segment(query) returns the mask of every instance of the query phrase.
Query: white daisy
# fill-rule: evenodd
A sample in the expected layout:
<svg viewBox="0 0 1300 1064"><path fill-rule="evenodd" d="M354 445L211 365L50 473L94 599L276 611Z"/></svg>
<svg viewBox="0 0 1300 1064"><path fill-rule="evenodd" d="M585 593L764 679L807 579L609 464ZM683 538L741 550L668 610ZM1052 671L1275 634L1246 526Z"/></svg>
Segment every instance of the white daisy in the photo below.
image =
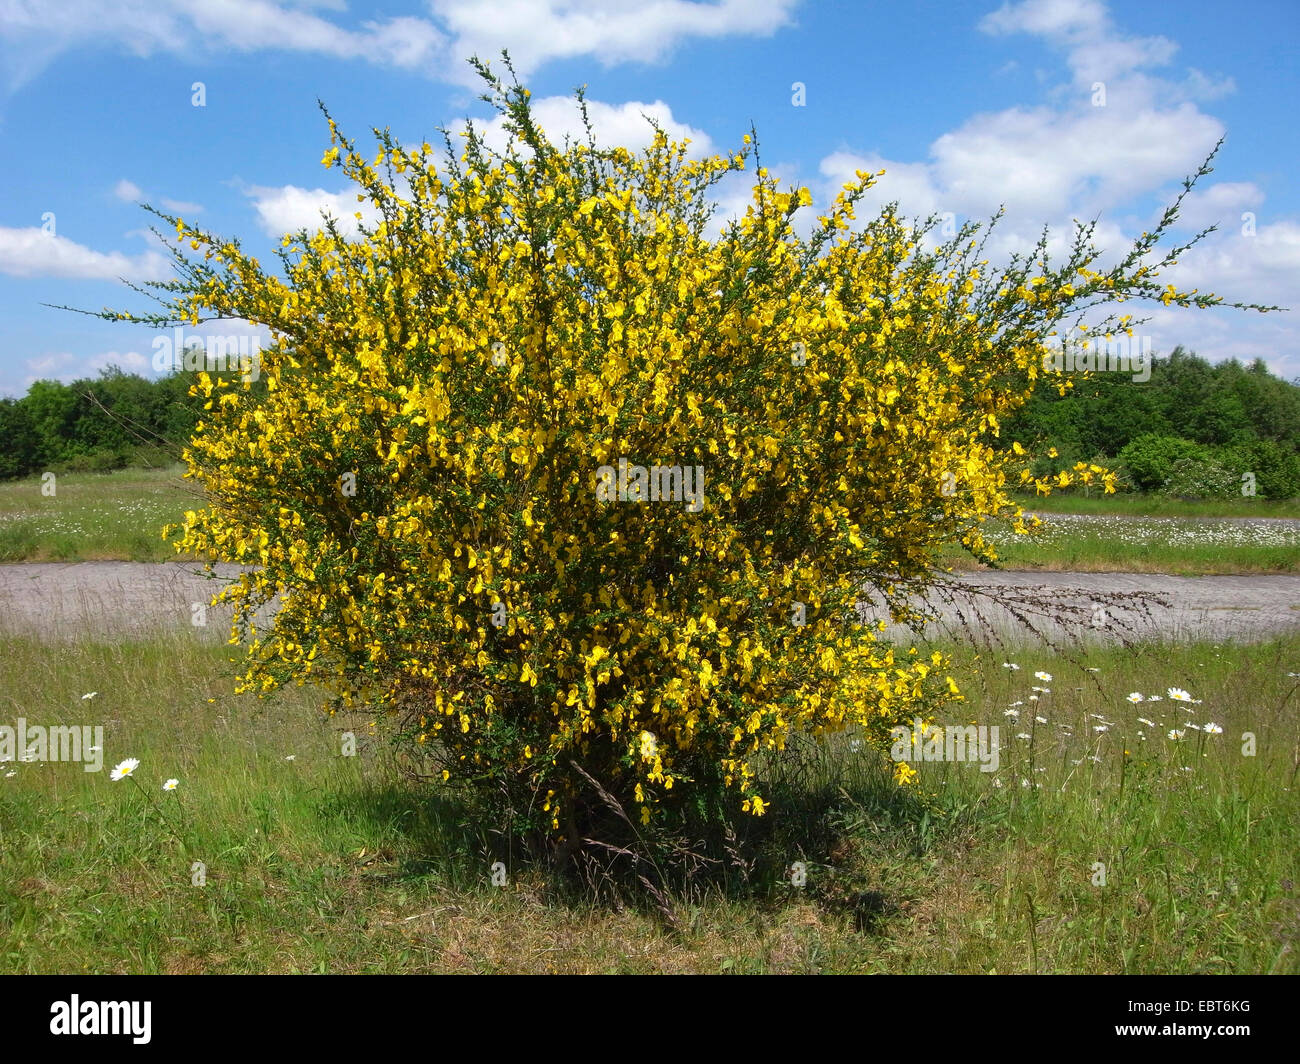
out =
<svg viewBox="0 0 1300 1064"><path fill-rule="evenodd" d="M1138 703L1143 701L1143 695L1138 692L1131 692L1126 699L1132 703Z"/></svg>
<svg viewBox="0 0 1300 1064"><path fill-rule="evenodd" d="M1204 726L1203 731L1207 734L1220 734L1224 731L1217 723L1209 722Z"/></svg>
<svg viewBox="0 0 1300 1064"><path fill-rule="evenodd" d="M178 787L179 781L173 778L165 781L161 788L165 791L173 791Z"/></svg>
<svg viewBox="0 0 1300 1064"><path fill-rule="evenodd" d="M111 772L110 777L111 781L116 781L131 775L140 763L138 759L128 758L117 765Z"/></svg>
<svg viewBox="0 0 1300 1064"><path fill-rule="evenodd" d="M1020 670L1020 665L1013 663L1007 662L1002 664L1002 667L1012 670Z"/></svg>
<svg viewBox="0 0 1300 1064"><path fill-rule="evenodd" d="M1053 678L1051 674L1040 671L1034 674L1035 678L1045 682L1051 682Z"/></svg>
<svg viewBox="0 0 1300 1064"><path fill-rule="evenodd" d="M1175 687L1171 687L1167 689L1168 697L1174 700L1188 702L1192 701L1190 694L1186 691Z"/></svg>
<svg viewBox="0 0 1300 1064"><path fill-rule="evenodd" d="M1171 729L1168 733L1168 738L1177 741L1182 741L1185 737L1185 731L1177 729Z"/></svg>
<svg viewBox="0 0 1300 1064"><path fill-rule="evenodd" d="M91 692L82 695L81 698L83 700L88 700L92 699L97 696L98 692Z"/></svg>

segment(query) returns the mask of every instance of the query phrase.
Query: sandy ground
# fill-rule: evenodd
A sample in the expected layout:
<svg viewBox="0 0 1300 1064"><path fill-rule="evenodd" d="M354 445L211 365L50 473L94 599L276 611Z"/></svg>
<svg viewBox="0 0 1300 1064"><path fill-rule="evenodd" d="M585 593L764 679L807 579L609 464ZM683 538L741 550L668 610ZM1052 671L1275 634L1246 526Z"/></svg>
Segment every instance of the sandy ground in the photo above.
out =
<svg viewBox="0 0 1300 1064"><path fill-rule="evenodd" d="M1184 577L1149 574L992 571L959 574L926 597L940 614L930 633L969 631L979 641L1035 639L1015 619L1016 613L1036 626L1039 638L1057 640L1073 636L1104 641L1159 638L1253 641L1300 628L1300 574ZM84 562L0 565L0 635L29 635L57 642L86 637L111 639L172 633L186 637L225 642L230 635L228 610L205 608L219 582L206 579L200 566L183 563ZM233 580L241 570L235 565L218 566L219 579ZM884 610L865 601L860 607L866 615L887 620ZM892 634L901 640L909 634L895 627Z"/></svg>

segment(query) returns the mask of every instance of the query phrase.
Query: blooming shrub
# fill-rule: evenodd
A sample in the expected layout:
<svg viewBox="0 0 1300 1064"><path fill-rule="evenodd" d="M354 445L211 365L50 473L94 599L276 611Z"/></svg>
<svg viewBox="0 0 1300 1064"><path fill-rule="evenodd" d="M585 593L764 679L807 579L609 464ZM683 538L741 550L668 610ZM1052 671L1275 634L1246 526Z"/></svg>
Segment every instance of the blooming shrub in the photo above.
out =
<svg viewBox="0 0 1300 1064"><path fill-rule="evenodd" d="M1043 340L1074 306L1141 296L1206 307L1219 300L1156 285L1156 268L1139 266L1164 226L1110 271L1098 271L1083 229L1066 264L1050 269L1043 244L999 273L986 272L972 224L936 249L892 210L855 230L854 204L879 176L859 172L805 240L791 229L791 215L812 201L807 188L785 192L759 167L745 219L710 239L708 189L729 172L745 170L756 148L697 162L660 131L642 155L587 143L555 148L533 122L527 89L504 84L480 64L511 141L495 153L471 128L439 171L430 144L403 149L384 131L372 163L333 124L325 166L341 166L379 217L350 237L337 224L284 239L278 278L234 244L164 214L201 261L184 254L170 314L136 322L238 317L270 327L259 397L233 379L198 378L207 406L184 459L209 500L172 532L177 548L256 567L218 597L236 606L235 632L248 641L247 689L315 681L333 692L336 707L366 703L431 760L442 780L471 785L512 821L575 841L612 802L642 822L689 803L767 810L756 759L799 733L820 736L854 726L883 752L891 729L961 696L941 657L890 644L852 609L869 587L906 620L940 545L957 540L986 561L997 556L980 531L989 516L1021 516L1008 494L1027 455L994 451L1000 419L1023 403L1043 372ZM1083 465L1037 487L1110 480L1105 470ZM252 612L277 599L271 627L257 630Z"/></svg>

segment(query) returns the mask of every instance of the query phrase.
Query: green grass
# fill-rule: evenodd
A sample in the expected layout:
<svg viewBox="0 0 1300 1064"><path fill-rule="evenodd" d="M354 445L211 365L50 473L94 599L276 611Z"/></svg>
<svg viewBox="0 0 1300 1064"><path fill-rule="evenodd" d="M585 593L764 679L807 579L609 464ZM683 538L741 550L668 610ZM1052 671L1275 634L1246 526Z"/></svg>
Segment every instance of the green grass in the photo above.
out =
<svg viewBox="0 0 1300 1064"><path fill-rule="evenodd" d="M1032 535L1016 536L1005 522L988 522L986 534L996 547L1000 568L1106 572L1155 572L1179 575L1237 574L1300 571L1300 529L1277 524L1208 519L1185 516L1127 516L1121 519L1105 514L1084 515L1044 513L1044 527ZM943 563L958 569L980 568L960 547L949 545L939 555Z"/></svg>
<svg viewBox="0 0 1300 1064"><path fill-rule="evenodd" d="M930 806L882 781L877 761L845 735L799 748L783 761L792 789L770 815L775 865L806 861L806 887L770 880L753 894L716 895L679 906L679 929L668 931L651 913L603 907L554 893L543 870L512 861L506 888L490 886L486 828L436 788L409 783L363 718L323 720L311 690L296 688L267 700L230 695L230 651L183 640L52 648L33 641L11 641L0 659L0 723L104 723L105 771L91 774L72 764L8 763L0 767L0 969L7 972L1033 972L1300 972L1300 806L1295 788L1300 727L1300 636L1248 649L1202 645L1090 651L1072 660L1048 651L953 652L972 720L1002 727L1002 764L995 774L971 764L919 764ZM1127 692L1162 693L1171 685L1186 688L1202 704L1127 703ZM1170 742L1163 731L1186 720L1218 722L1224 734ZM141 759L134 780L110 781L108 768L127 756ZM338 756L344 727L362 737L357 758ZM1244 731L1257 736L1257 756L1241 756ZM208 868L205 887L190 883L195 859ZM1020 725L1002 715L1013 701L1023 701ZM1106 864L1106 886L1093 886L1096 862ZM158 819L158 806L171 816L180 840ZM168 776L182 781L173 795L159 789ZM1029 703L1033 684L1052 689Z"/></svg>
<svg viewBox="0 0 1300 1064"><path fill-rule="evenodd" d="M1048 496L1016 495L1016 501L1026 510L1055 513L1176 517L1249 517L1300 518L1300 499L1280 500L1244 497L1216 500L1186 500L1158 495L1104 494L1087 495L1067 492Z"/></svg>
<svg viewBox="0 0 1300 1064"><path fill-rule="evenodd" d="M163 525L183 519L184 511L199 504L190 486L180 479L184 468L178 465L162 469L131 469L105 473L69 473L56 476L53 495L43 495L40 477L0 483L0 562L112 560L153 561L175 559L175 552L160 538Z"/></svg>
<svg viewBox="0 0 1300 1064"><path fill-rule="evenodd" d="M1300 571L1300 534L1291 528L1200 520L1216 516L1300 516L1300 500L1281 502L1248 499L1191 503L1152 497L1070 495L1019 499L1026 509L1096 516L1093 524L1066 523L1033 541L1011 535L1002 523L991 523L997 537L1000 564L1005 568L1148 572L1194 575L1215 573L1288 572ZM181 479L181 465L158 470L129 469L108 474L69 474L58 476L56 496L43 497L39 478L0 483L0 562L109 560L162 561L177 557L159 535L163 525L181 520L185 511L202 505L192 486ZM942 563L964 570L977 566L959 547L948 547L939 555ZM1149 521L1106 522L1105 516L1149 517Z"/></svg>

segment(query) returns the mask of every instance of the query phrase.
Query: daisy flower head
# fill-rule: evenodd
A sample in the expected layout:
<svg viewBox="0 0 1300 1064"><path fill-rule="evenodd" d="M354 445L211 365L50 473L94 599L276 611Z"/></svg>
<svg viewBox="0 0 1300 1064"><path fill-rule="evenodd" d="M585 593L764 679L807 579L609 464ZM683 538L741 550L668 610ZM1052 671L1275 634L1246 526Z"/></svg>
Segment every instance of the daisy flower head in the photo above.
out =
<svg viewBox="0 0 1300 1064"><path fill-rule="evenodd" d="M1132 703L1139 703L1143 701L1143 695L1138 692L1132 692L1127 696L1127 700Z"/></svg>
<svg viewBox="0 0 1300 1064"><path fill-rule="evenodd" d="M167 780L163 783L162 788L165 791L174 791L178 786L180 782L176 779L172 778Z"/></svg>
<svg viewBox="0 0 1300 1064"><path fill-rule="evenodd" d="M1034 674L1035 678L1045 682L1051 682L1053 678L1051 674L1041 671L1039 671Z"/></svg>
<svg viewBox="0 0 1300 1064"><path fill-rule="evenodd" d="M1012 670L1019 670L1020 666L1017 664L1009 662L1002 663L1002 667Z"/></svg>
<svg viewBox="0 0 1300 1064"><path fill-rule="evenodd" d="M117 765L111 772L110 777L111 781L117 781L123 778L130 776L139 765L139 759L128 758Z"/></svg>
<svg viewBox="0 0 1300 1064"><path fill-rule="evenodd" d="M1155 722L1147 719L1147 718L1141 717L1137 718L1139 722L1149 727L1153 728L1157 726Z"/></svg>
<svg viewBox="0 0 1300 1064"><path fill-rule="evenodd" d="M1190 694L1186 691L1182 689L1174 687L1169 687L1167 691L1169 697L1174 700L1188 702L1192 701Z"/></svg>
<svg viewBox="0 0 1300 1064"><path fill-rule="evenodd" d="M1178 729L1171 729L1168 733L1168 738L1175 741L1182 741L1185 737L1185 731Z"/></svg>
<svg viewBox="0 0 1300 1064"><path fill-rule="evenodd" d="M98 692L89 692L81 696L81 700L88 700L92 699L97 696Z"/></svg>
<svg viewBox="0 0 1300 1064"><path fill-rule="evenodd" d="M1207 734L1222 734L1223 728L1215 722L1209 722L1203 727L1203 731Z"/></svg>

